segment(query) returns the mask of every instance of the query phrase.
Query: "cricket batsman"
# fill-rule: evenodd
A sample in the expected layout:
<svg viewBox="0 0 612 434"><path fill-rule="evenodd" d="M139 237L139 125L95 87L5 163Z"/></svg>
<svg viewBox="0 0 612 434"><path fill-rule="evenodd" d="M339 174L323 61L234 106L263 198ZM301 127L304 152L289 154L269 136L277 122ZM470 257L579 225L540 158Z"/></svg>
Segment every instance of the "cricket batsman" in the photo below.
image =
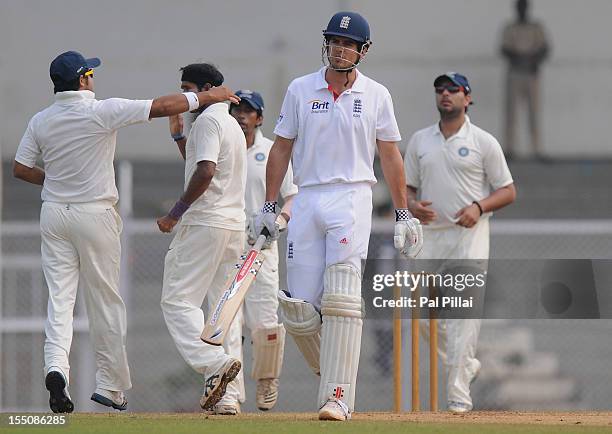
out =
<svg viewBox="0 0 612 434"><path fill-rule="evenodd" d="M394 246L406 256L415 256L422 247L422 234L419 221L408 212L402 158L396 143L401 139L394 113L391 96L387 88L356 70L371 46L370 29L366 19L356 12L338 12L332 17L323 33L322 59L325 65L316 72L295 79L288 87L275 130L276 138L268 159L266 178L266 200L257 219L256 233L265 226L274 239L280 233L275 223L277 199L290 159L293 163L294 179L300 190L294 200L287 241L288 290L278 292L284 327L294 339L312 370L321 375L317 404L320 420L349 420L354 409L356 381L360 352L363 311L361 295L362 261L366 260L371 226L372 186L377 182L373 169L375 151L379 152L382 168L396 211Z"/></svg>

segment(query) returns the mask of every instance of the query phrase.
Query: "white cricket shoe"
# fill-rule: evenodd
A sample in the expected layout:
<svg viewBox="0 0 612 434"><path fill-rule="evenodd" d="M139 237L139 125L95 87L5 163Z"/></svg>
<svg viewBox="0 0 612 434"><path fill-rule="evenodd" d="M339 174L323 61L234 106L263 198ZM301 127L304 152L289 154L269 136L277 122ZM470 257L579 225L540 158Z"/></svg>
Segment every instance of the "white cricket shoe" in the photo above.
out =
<svg viewBox="0 0 612 434"><path fill-rule="evenodd" d="M210 413L217 415L236 415L241 412L240 405L235 398L227 398L227 394L215 405Z"/></svg>
<svg viewBox="0 0 612 434"><path fill-rule="evenodd" d="M324 420L343 421L351 419L351 414L347 405L340 400L331 396L324 405L320 408L318 415L319 420Z"/></svg>
<svg viewBox="0 0 612 434"><path fill-rule="evenodd" d="M228 356L228 359L219 370L210 374L211 375L205 374L205 383L204 392L200 399L200 406L205 410L214 410L214 406L218 403L225 394L227 385L237 376L241 368L241 362L237 359Z"/></svg>
<svg viewBox="0 0 612 434"><path fill-rule="evenodd" d="M448 404L448 411L449 411L456 414L462 414L471 411L472 407L471 405L466 404L454 401L449 401Z"/></svg>
<svg viewBox="0 0 612 434"><path fill-rule="evenodd" d="M277 401L278 395L279 378L268 378L266 379L261 379L257 380L256 399L258 409L265 411L272 409L275 405Z"/></svg>

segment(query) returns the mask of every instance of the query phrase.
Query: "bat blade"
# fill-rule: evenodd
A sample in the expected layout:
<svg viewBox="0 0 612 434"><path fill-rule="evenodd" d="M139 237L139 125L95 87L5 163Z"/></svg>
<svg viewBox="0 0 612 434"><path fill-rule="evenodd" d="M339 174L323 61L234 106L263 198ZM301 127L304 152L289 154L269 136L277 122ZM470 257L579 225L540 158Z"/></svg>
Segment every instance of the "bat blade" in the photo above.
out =
<svg viewBox="0 0 612 434"><path fill-rule="evenodd" d="M262 265L265 258L264 254L253 248L247 253L246 257L237 273L229 278L224 290L211 313L204 329L201 335L201 340L209 344L218 346L222 345L225 337L244 299L249 288Z"/></svg>
<svg viewBox="0 0 612 434"><path fill-rule="evenodd" d="M259 238L251 250L249 250L235 275L229 277L222 293L213 310L210 314L204 329L201 335L201 340L206 343L218 346L222 345L225 337L245 297L248 290L260 269L266 256L260 251L266 239L267 229ZM287 227L287 219L280 215L276 219L280 231L284 231Z"/></svg>

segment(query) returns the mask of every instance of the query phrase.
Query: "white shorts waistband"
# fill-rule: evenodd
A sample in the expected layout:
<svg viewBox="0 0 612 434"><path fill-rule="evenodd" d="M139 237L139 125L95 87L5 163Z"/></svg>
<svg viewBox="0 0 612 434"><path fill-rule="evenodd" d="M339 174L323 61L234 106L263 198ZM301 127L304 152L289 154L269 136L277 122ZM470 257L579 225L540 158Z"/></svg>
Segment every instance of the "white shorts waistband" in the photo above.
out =
<svg viewBox="0 0 612 434"><path fill-rule="evenodd" d="M101 201L85 202L67 203L44 201L42 205L44 207L48 207L57 209L74 210L78 212L102 212L109 209L114 207L114 202L106 200Z"/></svg>
<svg viewBox="0 0 612 434"><path fill-rule="evenodd" d="M330 191L342 191L358 189L372 189L372 184L368 182L357 182L355 183L345 183L323 184L301 187L299 187L298 194L301 192Z"/></svg>

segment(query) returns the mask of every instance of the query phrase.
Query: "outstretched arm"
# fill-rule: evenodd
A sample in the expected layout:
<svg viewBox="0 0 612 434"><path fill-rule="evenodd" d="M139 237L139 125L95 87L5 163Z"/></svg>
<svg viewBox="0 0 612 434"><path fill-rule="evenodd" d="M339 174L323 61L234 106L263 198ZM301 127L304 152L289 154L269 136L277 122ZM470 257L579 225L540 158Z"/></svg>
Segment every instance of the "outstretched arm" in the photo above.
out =
<svg viewBox="0 0 612 434"><path fill-rule="evenodd" d="M190 107L187 98L182 94L174 94L155 98L152 103L149 118L165 117L178 114L189 111ZM205 91L196 93L199 103L198 107L228 100L233 103L238 104L240 100L230 89L224 86L218 86Z"/></svg>

